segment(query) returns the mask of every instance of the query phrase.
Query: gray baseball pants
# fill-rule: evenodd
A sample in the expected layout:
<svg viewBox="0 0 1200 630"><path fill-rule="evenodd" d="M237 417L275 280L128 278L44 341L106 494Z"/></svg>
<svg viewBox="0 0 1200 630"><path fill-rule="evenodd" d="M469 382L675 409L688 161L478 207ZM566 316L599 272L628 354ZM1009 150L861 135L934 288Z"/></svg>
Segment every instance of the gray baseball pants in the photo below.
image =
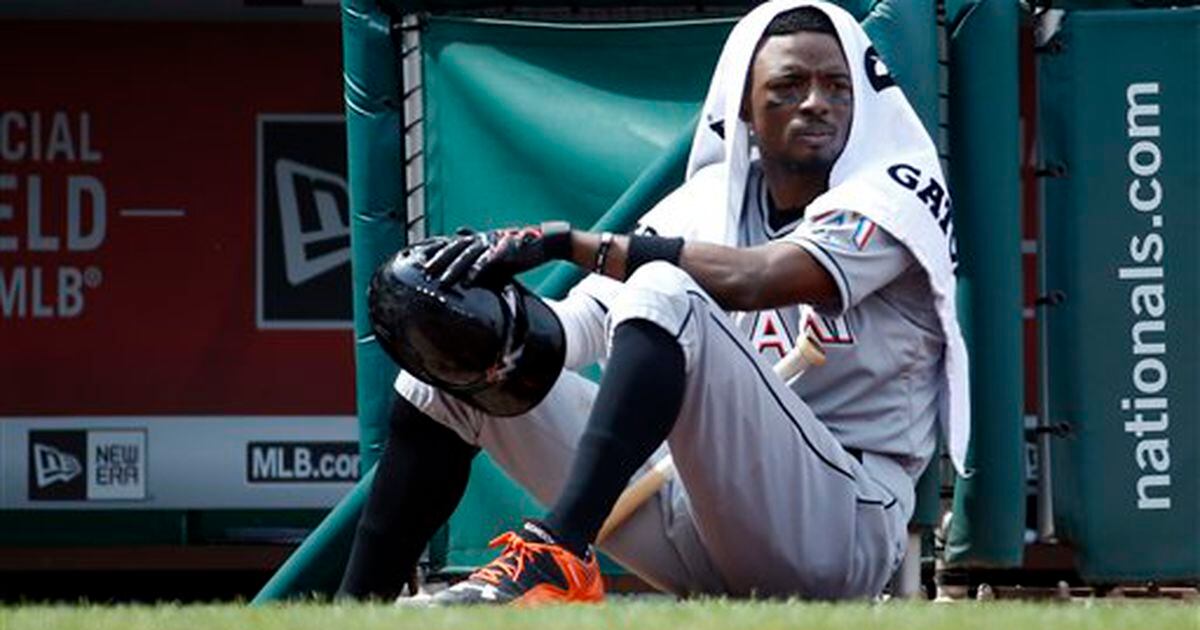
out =
<svg viewBox="0 0 1200 630"><path fill-rule="evenodd" d="M902 559L906 537L907 509L912 500L876 481L856 458L847 453L807 406L753 351L742 333L685 272L664 263L650 263L630 277L608 312L608 330L628 319L648 319L676 336L685 354L686 386L681 413L666 443L678 473L601 546L614 559L655 586L672 593L783 596L827 599L877 596ZM404 373L396 382L397 390L426 414L457 432L465 440L483 448L500 467L545 506L553 503L563 486L598 387L593 382L565 369L544 401L524 416L495 419ZM867 461L873 470L889 461Z"/></svg>

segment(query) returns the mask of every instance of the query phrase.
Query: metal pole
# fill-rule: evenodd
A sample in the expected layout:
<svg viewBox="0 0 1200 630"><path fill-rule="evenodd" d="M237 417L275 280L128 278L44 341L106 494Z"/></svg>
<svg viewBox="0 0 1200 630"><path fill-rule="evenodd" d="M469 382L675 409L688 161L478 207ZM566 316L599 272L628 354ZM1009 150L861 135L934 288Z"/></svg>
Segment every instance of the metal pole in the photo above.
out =
<svg viewBox="0 0 1200 630"><path fill-rule="evenodd" d="M407 242L411 243L425 238L427 234L425 199L423 122L423 81L420 32L420 16L409 12L401 18L401 57L403 148L405 175L405 193Z"/></svg>
<svg viewBox="0 0 1200 630"><path fill-rule="evenodd" d="M1039 298L1036 305L1038 394L1037 441L1038 471L1036 483L1037 491L1037 541L1043 543L1057 543L1054 522L1054 502L1052 476L1052 438L1050 412L1048 310L1058 303L1060 296L1048 292L1047 268L1046 209L1044 187L1039 186L1036 211L1037 247L1037 259L1036 270ZM1053 36L1061 17L1061 11L1045 11L1039 16L1042 21L1035 36L1035 51ZM1037 101L1037 63L1035 58L1032 69L1034 76L1030 89L1035 91L1033 100ZM1035 115L1029 124L1037 124ZM1036 154L1034 161L1040 160L1041 156ZM1036 128L1032 135L1036 138Z"/></svg>
<svg viewBox="0 0 1200 630"><path fill-rule="evenodd" d="M1044 543L1056 542L1053 514L1053 495L1051 461L1051 423L1049 415L1049 367L1048 358L1047 309L1053 305L1049 298L1042 298L1037 310L1038 344L1037 362L1039 397L1037 445L1038 463L1037 486L1037 541ZM1045 208L1040 199L1036 213L1038 226L1037 280L1040 291L1046 289L1046 267Z"/></svg>

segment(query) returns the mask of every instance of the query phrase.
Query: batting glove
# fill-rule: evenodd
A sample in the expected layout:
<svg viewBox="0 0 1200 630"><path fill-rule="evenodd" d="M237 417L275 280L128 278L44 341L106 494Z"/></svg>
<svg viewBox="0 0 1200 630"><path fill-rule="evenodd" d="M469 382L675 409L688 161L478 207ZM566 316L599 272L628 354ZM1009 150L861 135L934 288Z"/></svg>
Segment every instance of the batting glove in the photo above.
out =
<svg viewBox="0 0 1200 630"><path fill-rule="evenodd" d="M540 225L475 232L460 230L459 235L435 254L426 267L428 273L437 277L443 285L461 283L466 286L500 287L506 284L519 274L556 259L569 259L571 254L571 228L567 222L548 222Z"/></svg>

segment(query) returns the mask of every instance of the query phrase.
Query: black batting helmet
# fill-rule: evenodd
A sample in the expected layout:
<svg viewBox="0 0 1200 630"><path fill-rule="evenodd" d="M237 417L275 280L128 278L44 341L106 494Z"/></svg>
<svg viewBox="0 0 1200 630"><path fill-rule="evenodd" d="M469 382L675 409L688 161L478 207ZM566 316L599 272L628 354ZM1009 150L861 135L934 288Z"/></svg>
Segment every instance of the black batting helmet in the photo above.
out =
<svg viewBox="0 0 1200 630"><path fill-rule="evenodd" d="M377 341L396 363L417 378L444 391L495 417L518 415L534 407L546 396L562 369L565 356L564 329L553 311L537 296L515 280L499 290L479 287L442 286L422 268L425 255L419 245L400 251L376 270L367 289L370 320Z"/></svg>

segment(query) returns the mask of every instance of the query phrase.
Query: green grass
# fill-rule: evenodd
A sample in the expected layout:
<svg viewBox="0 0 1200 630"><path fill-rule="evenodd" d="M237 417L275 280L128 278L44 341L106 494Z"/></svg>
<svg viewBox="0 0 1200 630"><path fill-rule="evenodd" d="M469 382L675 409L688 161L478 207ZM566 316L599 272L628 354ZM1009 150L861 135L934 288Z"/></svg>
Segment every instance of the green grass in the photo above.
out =
<svg viewBox="0 0 1200 630"><path fill-rule="evenodd" d="M0 630L357 630L456 629L518 630L534 629L573 630L637 628L673 630L782 629L821 630L1027 630L1037 628L1052 630L1200 630L1200 606L1171 602L1122 601L1118 602L1027 603L998 602L937 605L927 603L829 604L710 600L679 603L668 601L614 601L604 605L556 607L528 610L484 608L437 610L399 609L384 605L293 604L263 607L216 605L103 606L99 605L16 606L0 607Z"/></svg>

